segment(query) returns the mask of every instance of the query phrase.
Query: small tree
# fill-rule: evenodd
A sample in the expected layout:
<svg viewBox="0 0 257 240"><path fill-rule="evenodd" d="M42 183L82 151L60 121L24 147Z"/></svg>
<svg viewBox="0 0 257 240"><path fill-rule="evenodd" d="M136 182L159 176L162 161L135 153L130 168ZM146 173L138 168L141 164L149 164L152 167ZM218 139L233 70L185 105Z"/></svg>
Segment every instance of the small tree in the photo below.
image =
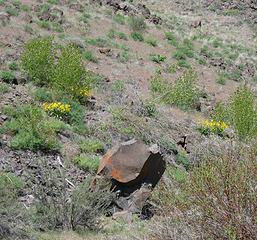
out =
<svg viewBox="0 0 257 240"><path fill-rule="evenodd" d="M26 72L31 79L32 80L42 85L49 83L51 74L54 64L55 56L55 52L53 44L53 38L49 37L45 38L39 38L31 40L25 45L25 50L22 56L21 61L21 65L22 69Z"/></svg>
<svg viewBox="0 0 257 240"><path fill-rule="evenodd" d="M61 50L61 54L52 76L53 84L56 88L67 93L71 95L75 98L79 98L81 96L81 92L85 91L90 89L90 86L92 82L93 76L92 74L85 70L84 65L83 67L82 57L79 49L72 45L68 45L70 46L65 47Z"/></svg>

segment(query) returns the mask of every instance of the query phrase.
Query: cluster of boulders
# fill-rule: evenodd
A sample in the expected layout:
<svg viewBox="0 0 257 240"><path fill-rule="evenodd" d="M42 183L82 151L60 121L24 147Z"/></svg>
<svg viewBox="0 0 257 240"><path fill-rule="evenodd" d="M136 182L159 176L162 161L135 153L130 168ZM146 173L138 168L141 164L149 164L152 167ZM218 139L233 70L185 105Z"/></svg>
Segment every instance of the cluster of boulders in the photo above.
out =
<svg viewBox="0 0 257 240"><path fill-rule="evenodd" d="M224 12L232 9L237 10L242 13L242 17L246 20L254 24L256 24L257 22L257 1L255 0L217 0L219 1L207 0L209 1L205 1L204 5L209 8L214 9L219 12Z"/></svg>
<svg viewBox="0 0 257 240"><path fill-rule="evenodd" d="M152 13L146 5L140 3L136 5L131 5L133 4L120 0L90 0L94 3L96 3L102 6L102 5L106 5L112 7L115 12L120 11L127 15L139 15L144 17L150 22L151 22L155 24L160 24L163 22L162 21L161 17L157 16L158 15Z"/></svg>

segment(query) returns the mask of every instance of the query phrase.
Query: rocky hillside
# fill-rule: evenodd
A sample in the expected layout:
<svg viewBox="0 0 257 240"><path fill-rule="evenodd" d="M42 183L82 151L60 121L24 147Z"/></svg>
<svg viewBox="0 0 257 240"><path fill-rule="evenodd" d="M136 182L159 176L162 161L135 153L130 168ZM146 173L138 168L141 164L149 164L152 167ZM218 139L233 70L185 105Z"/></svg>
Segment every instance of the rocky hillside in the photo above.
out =
<svg viewBox="0 0 257 240"><path fill-rule="evenodd" d="M165 239L256 239L256 181L256 176L257 106L257 2L252 0L235 1L184 0L180 1L92 0L0 0L0 239ZM92 192L92 182L102 158L110 148L132 139L142 140L148 146L156 145L166 164L166 171L139 212L134 214L124 211L115 215L113 208L117 192L110 191L110 179L99 183L96 190Z"/></svg>

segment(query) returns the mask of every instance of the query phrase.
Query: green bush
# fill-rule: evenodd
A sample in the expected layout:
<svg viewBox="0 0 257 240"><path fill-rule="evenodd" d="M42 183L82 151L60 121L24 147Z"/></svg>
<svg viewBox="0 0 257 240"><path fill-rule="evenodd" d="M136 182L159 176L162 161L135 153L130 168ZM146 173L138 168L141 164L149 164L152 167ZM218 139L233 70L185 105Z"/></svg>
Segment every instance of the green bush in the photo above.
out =
<svg viewBox="0 0 257 240"><path fill-rule="evenodd" d="M178 46L178 41L176 35L171 32L166 32L165 34L166 38L170 44L174 46Z"/></svg>
<svg viewBox="0 0 257 240"><path fill-rule="evenodd" d="M187 153L184 151L179 152L176 156L176 160L175 160L177 164L181 164L186 170L189 170L189 159Z"/></svg>
<svg viewBox="0 0 257 240"><path fill-rule="evenodd" d="M81 99L81 91L91 88L91 85L94 80L94 78L92 74L86 71L83 65L82 56L79 49L75 46L69 45L69 46L62 48L60 56L53 72L52 79L54 86L58 89L68 94L75 99Z"/></svg>
<svg viewBox="0 0 257 240"><path fill-rule="evenodd" d="M220 153L216 152L211 152L203 155L199 166L195 166L183 188L187 199L187 203L177 204L185 215L185 221L191 226L200 231L204 239L255 239L256 235L256 183L257 176L256 167L256 152L244 146L239 146L232 145L236 148L232 149L228 147L220 146ZM189 210L192 213L188 215Z"/></svg>
<svg viewBox="0 0 257 240"><path fill-rule="evenodd" d="M168 104L174 105L186 110L187 109L192 108L196 106L199 100L201 93L200 91L195 84L197 77L196 73L192 70L188 70L178 79L177 79L174 85L168 88L168 91L164 95L161 100Z"/></svg>
<svg viewBox="0 0 257 240"><path fill-rule="evenodd" d="M150 56L150 57L153 62L160 63L165 61L167 57L162 55L156 54L157 55L153 54L151 55Z"/></svg>
<svg viewBox="0 0 257 240"><path fill-rule="evenodd" d="M113 20L119 24L124 25L125 23L125 16L120 14L116 14L113 16Z"/></svg>
<svg viewBox="0 0 257 240"><path fill-rule="evenodd" d="M0 86L0 96L5 93L9 92L9 86L7 84L3 83L1 83Z"/></svg>
<svg viewBox="0 0 257 240"><path fill-rule="evenodd" d="M135 32L141 32L145 30L147 26L146 27L145 19L143 17L133 16L131 17L130 17L129 21L129 25L132 31Z"/></svg>
<svg viewBox="0 0 257 240"><path fill-rule="evenodd" d="M241 140L245 140L253 138L257 135L257 110L256 103L254 95L250 89L246 87L239 87L237 91L233 94L229 101L229 103L225 104L219 103L216 107L214 111L214 118L219 121L224 121L230 124L235 130L237 134Z"/></svg>
<svg viewBox="0 0 257 240"><path fill-rule="evenodd" d="M86 50L88 51L84 51L82 54L83 58L84 59L88 61L90 61L96 63L98 62L98 60L94 55L92 52L93 51Z"/></svg>
<svg viewBox="0 0 257 240"><path fill-rule="evenodd" d="M150 89L155 93L163 94L166 93L166 92L168 88L168 84L163 78L161 74L157 74L151 79L150 84Z"/></svg>
<svg viewBox="0 0 257 240"><path fill-rule="evenodd" d="M131 33L131 37L132 37L134 41L138 41L143 42L144 40L144 39L143 35L139 32L133 32Z"/></svg>
<svg viewBox="0 0 257 240"><path fill-rule="evenodd" d="M16 78L15 74L12 72L7 71L4 71L0 72L0 78L3 82L8 83L12 83Z"/></svg>
<svg viewBox="0 0 257 240"><path fill-rule="evenodd" d="M19 70L19 67L17 63L15 62L11 62L9 65L9 69L13 71L15 71Z"/></svg>
<svg viewBox="0 0 257 240"><path fill-rule="evenodd" d="M4 130L10 132L14 135L10 142L10 146L14 149L19 149L42 150L58 150L60 146L57 137L56 133L66 128L65 124L59 120L48 118L41 108L36 107L28 105L26 105L16 108L18 109L11 109L6 113L12 116L10 121L6 122L4 126Z"/></svg>
<svg viewBox="0 0 257 240"><path fill-rule="evenodd" d="M36 101L43 102L52 102L53 100L53 93L47 88L41 87L43 88L40 88L36 89L34 93L33 94Z"/></svg>
<svg viewBox="0 0 257 240"><path fill-rule="evenodd" d="M80 168L86 171L88 171L92 173L96 173L97 170L99 165L100 160L99 157L89 155L85 154L78 155L80 156L75 157L74 162Z"/></svg>
<svg viewBox="0 0 257 240"><path fill-rule="evenodd" d="M103 152L104 148L104 146L102 142L96 139L88 139L83 141L79 144L79 145L82 152L87 153L96 153Z"/></svg>
<svg viewBox="0 0 257 240"><path fill-rule="evenodd" d="M148 40L147 38L145 42L150 45L154 47L158 46L157 45L157 40L156 39L148 38Z"/></svg>
<svg viewBox="0 0 257 240"><path fill-rule="evenodd" d="M230 106L231 108L231 121L234 126L236 131L238 135L241 139L245 139L248 137L252 137L256 136L257 132L257 117L256 100L252 92L246 87L242 87L237 90L237 91L232 97Z"/></svg>
<svg viewBox="0 0 257 240"><path fill-rule="evenodd" d="M21 66L22 68L28 75L32 80L42 85L45 85L49 83L52 70L54 66L55 56L55 50L53 44L53 38L40 38L31 40L25 45L25 49L21 59Z"/></svg>
<svg viewBox="0 0 257 240"><path fill-rule="evenodd" d="M5 8L6 13L7 13L12 16L18 16L19 15L19 11L16 7L8 6Z"/></svg>
<svg viewBox="0 0 257 240"><path fill-rule="evenodd" d="M191 58L194 57L194 48L193 44L189 39L185 39L182 44L178 45L175 53L174 54L174 58L178 60L186 60L187 57Z"/></svg>

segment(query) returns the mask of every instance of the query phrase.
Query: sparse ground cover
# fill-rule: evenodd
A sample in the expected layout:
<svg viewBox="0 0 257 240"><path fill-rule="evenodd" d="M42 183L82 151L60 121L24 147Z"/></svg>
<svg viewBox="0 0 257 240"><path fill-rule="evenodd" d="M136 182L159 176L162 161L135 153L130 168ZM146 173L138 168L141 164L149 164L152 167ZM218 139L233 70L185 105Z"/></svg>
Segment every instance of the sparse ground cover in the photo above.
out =
<svg viewBox="0 0 257 240"><path fill-rule="evenodd" d="M153 24L147 10L139 16L127 15L122 10L116 11L112 6L84 1L46 1L42 3L31 1L0 1L0 227L0 239L160 239L256 239L256 174L255 170L257 125L257 80L256 30L252 24L255 18L245 1L235 1L241 9L225 7L220 0L211 5L195 5L196 1L162 2L164 3L144 1L151 13L155 13L162 18L162 24ZM129 222L109 218L108 206L113 196L105 184L93 194L89 188L91 177L95 175L100 160L106 150L117 143L133 138L141 139L148 144L158 143L167 163L167 168L164 176L149 200L155 214L151 220L143 221L136 216ZM136 8L138 1L124 2L132 9ZM252 17L244 20L242 12ZM187 142L186 147L181 144L183 137Z"/></svg>

